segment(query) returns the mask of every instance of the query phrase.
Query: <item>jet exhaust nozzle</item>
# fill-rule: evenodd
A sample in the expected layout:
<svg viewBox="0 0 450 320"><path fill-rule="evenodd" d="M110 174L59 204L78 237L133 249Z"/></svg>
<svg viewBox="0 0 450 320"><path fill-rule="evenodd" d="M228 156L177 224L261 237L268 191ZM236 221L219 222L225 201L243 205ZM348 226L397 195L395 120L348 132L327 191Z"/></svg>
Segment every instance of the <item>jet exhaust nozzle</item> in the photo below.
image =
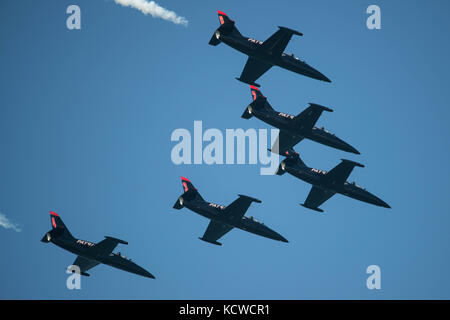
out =
<svg viewBox="0 0 450 320"><path fill-rule="evenodd" d="M41 240L41 242L45 243L49 243L50 242L52 237L51 236L50 232L47 232L43 237Z"/></svg>
<svg viewBox="0 0 450 320"><path fill-rule="evenodd" d="M252 105L250 105L245 109L244 113L240 116L242 117L240 118L249 119L253 117L252 110L253 112Z"/></svg>
<svg viewBox="0 0 450 320"><path fill-rule="evenodd" d="M182 196L180 196L175 203L173 207L175 209L179 210L183 208L184 206L184 200Z"/></svg>
<svg viewBox="0 0 450 320"><path fill-rule="evenodd" d="M284 161L282 161L279 166L276 172L276 175L280 175L280 176L284 174L286 171L286 166Z"/></svg>
<svg viewBox="0 0 450 320"><path fill-rule="evenodd" d="M217 29L212 36L209 42L209 45L216 46L220 44L221 43L220 36L221 38L221 33L219 29Z"/></svg>

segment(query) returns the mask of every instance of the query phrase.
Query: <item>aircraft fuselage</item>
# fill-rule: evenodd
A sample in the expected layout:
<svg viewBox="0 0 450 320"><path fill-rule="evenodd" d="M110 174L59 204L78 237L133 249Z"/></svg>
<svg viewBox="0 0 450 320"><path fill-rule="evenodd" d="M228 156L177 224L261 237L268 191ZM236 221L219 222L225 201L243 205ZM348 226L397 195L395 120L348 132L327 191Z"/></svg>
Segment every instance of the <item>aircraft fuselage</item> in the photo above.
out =
<svg viewBox="0 0 450 320"><path fill-rule="evenodd" d="M250 217L250 218L244 216L240 219L233 219L224 214L225 206L212 203L195 200L190 201L183 198L183 206L200 215L211 220L219 222L230 226L236 228L271 239L286 242L288 241L282 236L262 223Z"/></svg>
<svg viewBox="0 0 450 320"><path fill-rule="evenodd" d="M216 37L229 46L240 52L269 64L278 66L296 73L320 80L330 82L328 78L321 73L293 55L289 55L285 53L280 54L273 54L261 48L264 42L255 39L242 36L226 35L221 34L220 31L216 31Z"/></svg>
<svg viewBox="0 0 450 320"><path fill-rule="evenodd" d="M99 263L108 265L128 272L147 277L154 278L150 273L130 260L123 256L115 253L105 254L92 254L95 243L79 239L68 237L63 234L59 235L58 233L58 229L55 229L46 233L47 240L64 249L74 254L90 260L93 260Z"/></svg>
<svg viewBox="0 0 450 320"><path fill-rule="evenodd" d="M283 170L292 175L302 180L319 188L343 195L358 200L378 206L390 208L385 202L363 188L354 183L346 182L342 184L334 184L330 183L324 178L327 172L323 170L297 165L292 166L288 164L284 160L282 165L284 168Z"/></svg>
<svg viewBox="0 0 450 320"><path fill-rule="evenodd" d="M262 121L279 129L287 132L293 136L308 139L327 146L348 152L359 153L354 147L342 140L335 135L322 128L314 127L311 129L303 127L301 124L294 122L294 116L289 114L273 110L252 108L249 106L251 114Z"/></svg>

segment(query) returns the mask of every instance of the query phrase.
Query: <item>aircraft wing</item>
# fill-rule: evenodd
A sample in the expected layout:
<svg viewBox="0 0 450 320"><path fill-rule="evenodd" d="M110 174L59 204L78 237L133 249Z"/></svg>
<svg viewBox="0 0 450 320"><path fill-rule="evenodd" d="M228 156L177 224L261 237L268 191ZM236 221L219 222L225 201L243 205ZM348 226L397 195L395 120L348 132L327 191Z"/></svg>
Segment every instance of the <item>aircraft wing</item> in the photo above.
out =
<svg viewBox="0 0 450 320"><path fill-rule="evenodd" d="M327 181L333 184L344 184L351 173L355 166L361 167L365 166L361 164L353 161L342 159L342 162L335 167L326 174L323 178L328 180Z"/></svg>
<svg viewBox="0 0 450 320"><path fill-rule="evenodd" d="M239 198L226 207L223 214L227 215L233 219L234 220L238 220L242 219L252 202L262 203L261 202L261 201L257 199L247 196L243 195L239 195Z"/></svg>
<svg viewBox="0 0 450 320"><path fill-rule="evenodd" d="M335 193L331 191L313 186L304 204L301 204L305 207L316 211L323 212L323 210L318 208L318 207L334 195Z"/></svg>
<svg viewBox="0 0 450 320"><path fill-rule="evenodd" d="M302 36L301 33L294 30L279 26L279 30L277 31L265 41L262 43L261 50L267 51L274 55L281 55L289 42L291 38L294 34Z"/></svg>
<svg viewBox="0 0 450 320"><path fill-rule="evenodd" d="M305 129L312 129L316 123L323 111L325 111L332 112L333 110L329 108L316 104L310 103L310 106L307 108L293 119L297 127Z"/></svg>
<svg viewBox="0 0 450 320"><path fill-rule="evenodd" d="M278 154L283 154L288 150L292 148L301 141L303 140L303 137L291 134L286 131L282 130L280 130L279 134L271 149L271 151L275 152L276 150L276 146L278 146Z"/></svg>
<svg viewBox="0 0 450 320"><path fill-rule="evenodd" d="M122 240L107 236L105 236L105 239L96 244L95 245L95 246L91 248L93 254L100 255L107 255L111 253L119 243L125 244L129 244L127 242Z"/></svg>
<svg viewBox="0 0 450 320"><path fill-rule="evenodd" d="M255 81L273 66L271 65L259 60L252 57L249 57L243 70L239 79L238 77L238 80L248 84L254 85L259 87L260 86L253 81Z"/></svg>
<svg viewBox="0 0 450 320"><path fill-rule="evenodd" d="M85 272L96 266L100 263L99 262L79 256L78 256L74 262L73 265L75 265L79 267L80 269L80 273L87 276L89 275Z"/></svg>
<svg viewBox="0 0 450 320"><path fill-rule="evenodd" d="M215 221L211 220L202 238L199 238L202 240L213 244L220 245L222 244L216 241L219 239L231 230L234 227Z"/></svg>
<svg viewBox="0 0 450 320"><path fill-rule="evenodd" d="M239 195L239 198L226 207L223 213L224 215L228 215L231 219L236 220L242 219L242 218L248 209L251 203L254 202L261 203L261 201L257 199L247 196L243 195ZM201 240L218 245L222 244L216 241L234 228L229 225L219 222L215 221L211 221L208 226Z"/></svg>

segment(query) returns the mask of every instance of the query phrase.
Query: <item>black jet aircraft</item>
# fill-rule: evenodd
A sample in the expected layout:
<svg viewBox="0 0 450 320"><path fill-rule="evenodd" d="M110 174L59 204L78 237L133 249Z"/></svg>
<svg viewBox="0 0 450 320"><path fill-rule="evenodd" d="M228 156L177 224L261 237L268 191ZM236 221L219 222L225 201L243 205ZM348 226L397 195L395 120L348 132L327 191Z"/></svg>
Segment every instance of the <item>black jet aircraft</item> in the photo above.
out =
<svg viewBox="0 0 450 320"><path fill-rule="evenodd" d="M125 257L120 252L116 253L112 252L119 243L124 244L129 244L125 241L107 236L103 240L98 243L94 243L79 239L74 238L69 231L58 214L54 212L50 211L52 229L44 235L41 241L45 243L51 242L60 247L73 253L78 256L73 264L79 267L81 275L90 276L85 272L101 263L129 272L146 277L154 279L155 278L152 274Z"/></svg>
<svg viewBox="0 0 450 320"><path fill-rule="evenodd" d="M342 159L341 163L328 172L321 170L308 167L294 150L290 150L285 153L286 158L281 162L276 173L278 175L282 175L287 172L296 177L304 181L313 185L313 186L306 200L302 206L320 212L324 211L318 207L332 196L337 193L365 202L387 208L391 208L388 204L363 188L355 184L354 182L350 183L346 181L355 166L364 167L363 165L353 161Z"/></svg>
<svg viewBox="0 0 450 320"><path fill-rule="evenodd" d="M198 239L217 245L222 245L218 240L235 227L267 238L284 242L288 242L285 238L252 217L244 217L245 214L252 202L261 203L261 201L257 199L248 196L242 195L228 206L224 206L208 202L203 199L197 190L188 179L181 177L181 180L184 192L172 207L179 210L185 207L211 220L203 236Z"/></svg>
<svg viewBox="0 0 450 320"><path fill-rule="evenodd" d="M324 81L331 82L327 77L304 62L300 60L292 54L286 54L284 51L293 34L302 36L302 33L285 27L281 27L270 37L264 42L243 36L235 26L235 22L228 17L225 13L218 11L219 21L221 25L214 33L209 42L209 45L216 46L222 42L239 51L247 55L248 59L240 78L236 79L248 84L260 86L254 82L274 65L275 65L302 75Z"/></svg>
<svg viewBox="0 0 450 320"><path fill-rule="evenodd" d="M324 110L332 113L332 109L316 104L310 103L310 106L296 116L274 110L268 102L266 97L262 95L261 91L257 87L250 85L251 93L254 101L247 107L241 117L245 119L249 119L253 116L279 129L280 133L271 150L276 152L278 145L278 153L283 154L305 138L337 149L353 153L359 154L359 151L333 134L329 132L322 127L320 128L314 126Z"/></svg>

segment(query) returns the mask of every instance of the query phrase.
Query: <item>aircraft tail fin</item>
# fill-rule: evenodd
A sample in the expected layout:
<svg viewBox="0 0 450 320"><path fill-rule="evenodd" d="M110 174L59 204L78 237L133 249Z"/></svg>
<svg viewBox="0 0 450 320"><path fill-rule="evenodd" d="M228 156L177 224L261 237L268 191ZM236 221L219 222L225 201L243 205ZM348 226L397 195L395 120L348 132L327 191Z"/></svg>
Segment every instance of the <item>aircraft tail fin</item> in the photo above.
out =
<svg viewBox="0 0 450 320"><path fill-rule="evenodd" d="M227 35L232 34L240 36L242 36L242 35L238 30L235 25L235 22L228 17L225 13L219 10L216 12L218 13L219 21L221 25L219 28L223 28L222 29Z"/></svg>
<svg viewBox="0 0 450 320"><path fill-rule="evenodd" d="M299 155L294 149L290 148L284 153L280 155L282 155L286 157L279 165L276 172L274 173L277 175L283 175L286 171L286 165L292 166L297 165L305 167L307 167L306 165L300 157ZM271 151L270 149L267 150Z"/></svg>
<svg viewBox="0 0 450 320"><path fill-rule="evenodd" d="M73 236L65 225L61 218L56 212L50 211L50 218L52 229L51 231L47 232L41 240L43 242L48 242L50 241L52 237L57 237L63 235L67 237L73 238Z"/></svg>
<svg viewBox="0 0 450 320"><path fill-rule="evenodd" d="M204 201L200 194L191 182L191 181L184 177L181 177L182 186L184 191L184 192L175 203L173 207L174 208L179 210L179 209L183 208L183 204L185 200L186 201L197 200Z"/></svg>
<svg viewBox="0 0 450 320"><path fill-rule="evenodd" d="M220 39L222 35L227 36L241 36L242 38L242 35L239 31L235 26L235 22L228 17L225 13L219 10L217 11L219 19L220 25L220 26L215 32L212 36L209 42L210 45L216 46L221 43L221 39Z"/></svg>
<svg viewBox="0 0 450 320"><path fill-rule="evenodd" d="M52 228L52 229L59 228L57 227L62 228L67 230L67 228L61 218L56 212L50 211L51 224Z"/></svg>
<svg viewBox="0 0 450 320"><path fill-rule="evenodd" d="M286 150L284 154L281 154L286 157L285 162L291 164L289 165L296 164L306 167L306 165L300 157L299 155L294 149L290 148L291 149Z"/></svg>
<svg viewBox="0 0 450 320"><path fill-rule="evenodd" d="M253 100L254 101L255 101L262 98L266 98L262 93L260 89L258 87L251 85L250 84L250 89Z"/></svg>
<svg viewBox="0 0 450 320"><path fill-rule="evenodd" d="M250 119L252 116L252 110L254 109L258 110L259 109L266 108L270 110L274 110L273 109L267 101L267 98L264 96L259 88L253 85L250 85L250 89L253 101L251 102L244 112L241 117L245 119Z"/></svg>

